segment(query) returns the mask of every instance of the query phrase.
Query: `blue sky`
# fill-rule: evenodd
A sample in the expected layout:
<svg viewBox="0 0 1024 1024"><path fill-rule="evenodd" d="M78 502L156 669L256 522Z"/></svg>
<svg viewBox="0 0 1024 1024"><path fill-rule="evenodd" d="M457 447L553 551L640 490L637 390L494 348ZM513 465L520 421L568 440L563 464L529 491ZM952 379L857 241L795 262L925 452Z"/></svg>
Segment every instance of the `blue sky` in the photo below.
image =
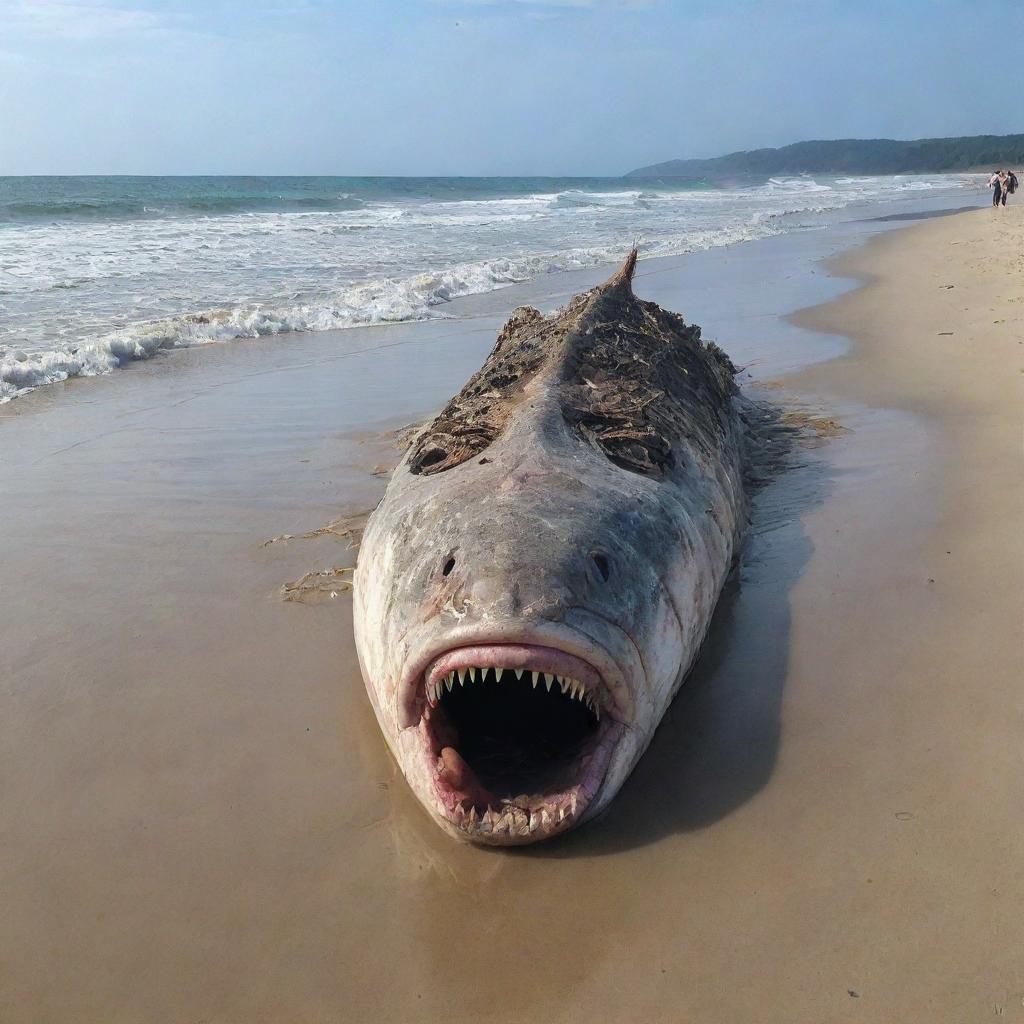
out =
<svg viewBox="0 0 1024 1024"><path fill-rule="evenodd" d="M202 4L151 0L0 0L0 173L617 174L650 162L816 138L1004 133L1024 130L1020 84L1024 51L1024 4L1011 0L985 5L957 0L781 0L774 2L679 0L400 0L372 3L319 0L208 0Z"/></svg>

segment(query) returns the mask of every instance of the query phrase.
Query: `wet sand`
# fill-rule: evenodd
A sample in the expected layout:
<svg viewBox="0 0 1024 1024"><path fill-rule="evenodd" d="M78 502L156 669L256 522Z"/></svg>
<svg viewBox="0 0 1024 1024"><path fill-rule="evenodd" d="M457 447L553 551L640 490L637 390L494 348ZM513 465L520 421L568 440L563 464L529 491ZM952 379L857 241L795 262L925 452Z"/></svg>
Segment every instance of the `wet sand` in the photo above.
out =
<svg viewBox="0 0 1024 1024"><path fill-rule="evenodd" d="M317 568L351 565L354 553L335 535L265 541L314 529L377 500L394 428L429 414L480 364L502 317L482 299L461 304L463 320L240 345L181 355L173 369L151 364L29 396L0 411L0 514L4 523L0 602L0 906L0 1020L6 1022L633 1021L755 1022L1024 1020L1024 863L1020 675L1024 578L1020 452L1024 335L1024 220L1013 207L998 221L987 209L890 232L844 258L837 271L869 282L786 326L774 314L842 293L850 282L794 260L803 240L774 240L697 260L642 263L637 290L700 321L779 401L837 418L847 431L810 450L760 492L741 577L724 596L698 666L609 815L561 843L509 854L454 845L418 809L388 757L357 677L346 594L286 603L279 587ZM600 275L578 275L503 296L552 305Z"/></svg>

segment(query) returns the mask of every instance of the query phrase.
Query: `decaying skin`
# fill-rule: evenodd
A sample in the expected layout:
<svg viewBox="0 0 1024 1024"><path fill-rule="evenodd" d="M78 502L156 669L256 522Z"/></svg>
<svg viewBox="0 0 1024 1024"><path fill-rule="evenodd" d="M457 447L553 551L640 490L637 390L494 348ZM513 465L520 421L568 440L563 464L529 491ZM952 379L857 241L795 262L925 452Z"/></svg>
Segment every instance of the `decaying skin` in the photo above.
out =
<svg viewBox="0 0 1024 1024"><path fill-rule="evenodd" d="M363 675L382 730L417 797L444 828L472 841L501 845L538 841L568 830L606 807L635 765L695 658L730 566L745 517L735 369L720 349L700 341L700 329L632 293L635 251L615 277L546 317L530 307L515 310L483 367L415 439L365 530L355 578L355 628Z"/></svg>

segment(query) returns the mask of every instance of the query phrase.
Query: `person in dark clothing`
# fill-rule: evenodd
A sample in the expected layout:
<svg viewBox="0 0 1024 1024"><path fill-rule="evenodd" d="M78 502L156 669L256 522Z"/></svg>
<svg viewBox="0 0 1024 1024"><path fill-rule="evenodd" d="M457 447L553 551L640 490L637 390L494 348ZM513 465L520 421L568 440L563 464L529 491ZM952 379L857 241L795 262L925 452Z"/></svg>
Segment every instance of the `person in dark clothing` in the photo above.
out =
<svg viewBox="0 0 1024 1024"><path fill-rule="evenodd" d="M1001 205L1005 208L1008 195L1013 193L1018 185L1016 175L1004 169L1002 169L990 177L989 186L993 188L993 206L997 207Z"/></svg>

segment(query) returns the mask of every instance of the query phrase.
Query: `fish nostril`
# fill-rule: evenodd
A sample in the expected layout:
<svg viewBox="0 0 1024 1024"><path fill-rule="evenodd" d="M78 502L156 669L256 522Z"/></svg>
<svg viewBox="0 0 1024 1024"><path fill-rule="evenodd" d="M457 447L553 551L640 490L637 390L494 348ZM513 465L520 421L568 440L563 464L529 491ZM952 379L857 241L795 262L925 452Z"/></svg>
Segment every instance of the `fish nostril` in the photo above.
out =
<svg viewBox="0 0 1024 1024"><path fill-rule="evenodd" d="M446 577L450 575L455 565L455 560L453 556L448 558L443 567L442 571L442 575Z"/></svg>
<svg viewBox="0 0 1024 1024"><path fill-rule="evenodd" d="M610 575L610 566L606 556L599 553L595 553L591 556L594 564L604 582L608 582Z"/></svg>

